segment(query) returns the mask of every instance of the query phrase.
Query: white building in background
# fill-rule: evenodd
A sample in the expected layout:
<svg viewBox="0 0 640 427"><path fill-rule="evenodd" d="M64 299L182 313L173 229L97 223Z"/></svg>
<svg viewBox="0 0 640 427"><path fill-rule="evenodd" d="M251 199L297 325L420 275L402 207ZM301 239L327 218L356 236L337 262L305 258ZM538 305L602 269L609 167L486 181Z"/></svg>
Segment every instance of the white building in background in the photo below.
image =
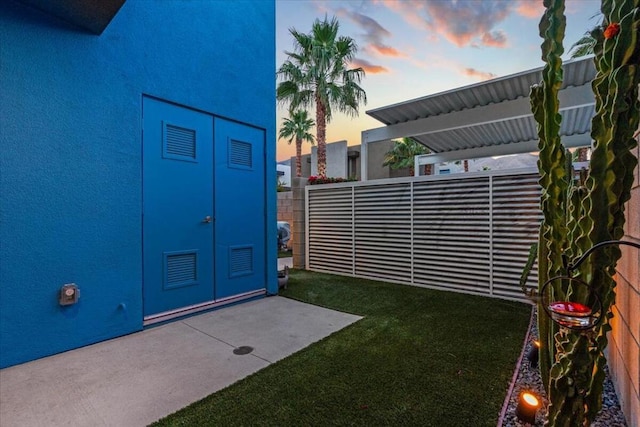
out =
<svg viewBox="0 0 640 427"><path fill-rule="evenodd" d="M469 172L474 172L490 170L507 170L523 168L537 168L538 153L523 153L519 154L472 159L467 160ZM439 175L444 174L460 173L464 172L463 160L460 161L435 163L433 174Z"/></svg>
<svg viewBox="0 0 640 427"><path fill-rule="evenodd" d="M284 164L277 164L277 177L278 183L285 187L291 187L291 166Z"/></svg>

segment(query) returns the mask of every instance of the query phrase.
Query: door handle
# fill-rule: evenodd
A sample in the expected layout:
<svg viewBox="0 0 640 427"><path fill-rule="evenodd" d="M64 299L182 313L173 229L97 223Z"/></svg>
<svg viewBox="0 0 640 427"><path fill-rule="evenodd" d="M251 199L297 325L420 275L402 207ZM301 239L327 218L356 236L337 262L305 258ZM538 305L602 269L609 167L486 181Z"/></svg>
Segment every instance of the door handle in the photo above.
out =
<svg viewBox="0 0 640 427"><path fill-rule="evenodd" d="M202 223L211 223L212 221L212 217L208 215L202 220Z"/></svg>

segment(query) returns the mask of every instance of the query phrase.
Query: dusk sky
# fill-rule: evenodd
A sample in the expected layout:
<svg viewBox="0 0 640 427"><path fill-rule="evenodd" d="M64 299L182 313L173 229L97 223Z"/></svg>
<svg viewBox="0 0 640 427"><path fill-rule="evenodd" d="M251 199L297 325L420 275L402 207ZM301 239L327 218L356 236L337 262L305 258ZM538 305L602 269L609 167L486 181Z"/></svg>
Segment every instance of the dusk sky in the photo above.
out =
<svg viewBox="0 0 640 427"><path fill-rule="evenodd" d="M538 24L544 9L541 0L356 0L349 1L299 0L276 0L276 67L280 66L286 59L285 51L293 51L293 38L289 32L290 27L309 34L314 19L336 16L341 24L339 34L352 37L359 48L355 62L351 65L363 67L367 73L361 85L367 94L368 103L360 107L359 117L353 119L336 112L327 127L327 142L347 140L349 145L360 145L361 131L384 126L379 122L369 117L365 111L542 66ZM599 23L599 0L566 0L567 29L564 44L566 52L586 31ZM285 160L295 155L295 144L280 139L277 144L277 161ZM287 111L279 106L277 117L278 131ZM302 153L310 153L311 146L305 142ZM315 111L309 112L315 119Z"/></svg>

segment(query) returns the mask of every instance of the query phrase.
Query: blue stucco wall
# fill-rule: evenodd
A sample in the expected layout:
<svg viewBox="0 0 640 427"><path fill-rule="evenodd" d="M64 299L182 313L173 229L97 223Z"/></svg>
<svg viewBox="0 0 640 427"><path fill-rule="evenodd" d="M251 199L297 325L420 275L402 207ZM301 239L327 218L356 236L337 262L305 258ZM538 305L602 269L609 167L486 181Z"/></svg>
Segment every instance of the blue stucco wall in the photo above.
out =
<svg viewBox="0 0 640 427"><path fill-rule="evenodd" d="M24 5L10 1L0 2L0 277L0 368L140 330L142 326L142 219L141 110L143 93L264 128L267 136L265 185L268 190L267 228L267 241L275 241L275 6L273 1L197 1L128 0L101 36L92 35ZM82 291L79 304L65 308L58 305L57 292L62 284L76 282ZM268 291L277 292L275 250L267 256Z"/></svg>

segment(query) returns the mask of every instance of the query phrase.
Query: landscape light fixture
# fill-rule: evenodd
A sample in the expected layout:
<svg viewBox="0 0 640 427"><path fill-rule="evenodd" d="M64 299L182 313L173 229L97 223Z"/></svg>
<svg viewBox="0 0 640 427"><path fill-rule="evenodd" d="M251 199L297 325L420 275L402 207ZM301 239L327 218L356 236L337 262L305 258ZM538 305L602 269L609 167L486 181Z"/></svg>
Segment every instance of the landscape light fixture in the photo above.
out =
<svg viewBox="0 0 640 427"><path fill-rule="evenodd" d="M628 241L614 240L609 240L597 244L588 249L575 262L569 263L564 255L563 259L566 275L553 277L546 281L541 288L539 294L535 292L529 293L522 287L526 295L539 303L543 307L544 311L555 323L564 328L576 330L585 330L595 328L603 316L601 299L592 286L573 276L573 272L596 250L602 247L612 245L627 245L640 249L640 244ZM535 425L536 414L541 405L540 399L533 393L529 391L524 391L519 396L515 414L518 420L528 424ZM541 342L534 340L526 357L533 368L538 365Z"/></svg>
<svg viewBox="0 0 640 427"><path fill-rule="evenodd" d="M536 413L541 406L540 400L534 393L527 391L520 393L517 407L515 413L516 417L521 421L530 424L535 424Z"/></svg>
<svg viewBox="0 0 640 427"><path fill-rule="evenodd" d="M527 360L529 361L530 365L532 368L536 368L538 366L539 358L539 351L541 343L537 340L534 340L528 353L527 354Z"/></svg>

